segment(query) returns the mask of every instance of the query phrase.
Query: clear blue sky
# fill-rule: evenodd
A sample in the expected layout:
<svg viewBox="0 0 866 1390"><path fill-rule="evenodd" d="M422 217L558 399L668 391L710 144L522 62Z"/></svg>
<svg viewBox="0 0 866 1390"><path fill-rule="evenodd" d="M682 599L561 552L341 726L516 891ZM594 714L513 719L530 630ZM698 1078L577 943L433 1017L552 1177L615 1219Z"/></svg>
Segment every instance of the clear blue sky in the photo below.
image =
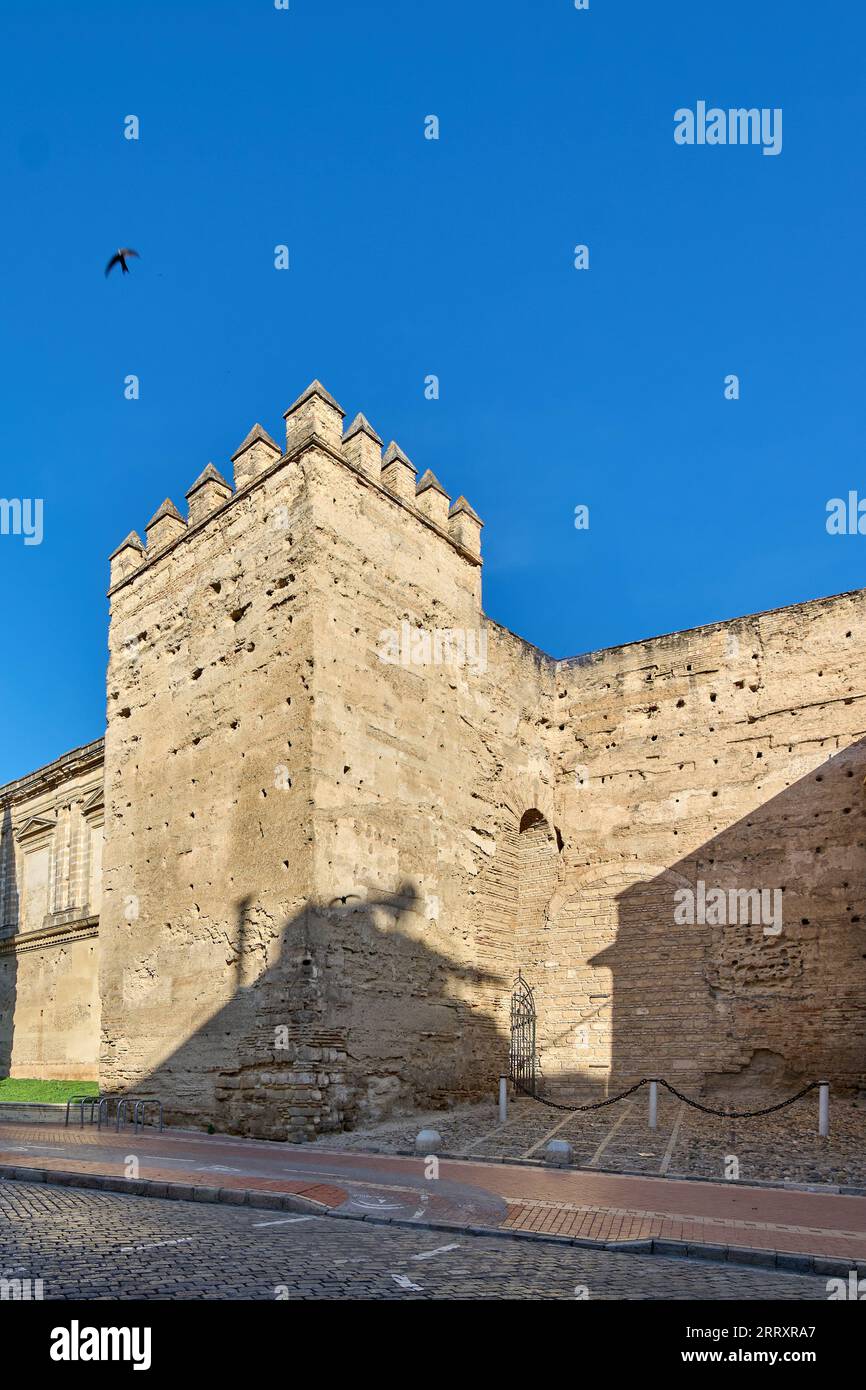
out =
<svg viewBox="0 0 866 1390"><path fill-rule="evenodd" d="M571 0L293 0L287 13L265 0L175 0L143 4L3 0L0 118L3 201L0 329L4 444L0 497L44 497L44 543L0 535L3 613L1 782L103 732L108 554L132 527L140 531L166 494L178 502L208 459L221 468L256 418L280 438L282 410L317 375L351 415L360 409L454 494L464 492L485 520L485 611L558 657L866 584L866 537L830 537L824 528L826 500L865 485L864 456L864 11L846 0L596 1L579 13ZM783 108L783 152L774 158L753 147L677 147L673 139L675 109L709 104ZM141 250L129 277L103 278L105 260L119 244ZM574 244L590 245L590 271L573 269ZM275 244L289 244L291 270L273 269ZM574 530L575 504L590 505L590 531ZM141 377L140 401L123 399L127 373ZM741 399L724 400L726 374L740 375ZM140 141L122 138L127 114L141 118ZM439 142L422 138L427 114L441 119ZM424 400L426 374L440 376L441 399Z"/></svg>

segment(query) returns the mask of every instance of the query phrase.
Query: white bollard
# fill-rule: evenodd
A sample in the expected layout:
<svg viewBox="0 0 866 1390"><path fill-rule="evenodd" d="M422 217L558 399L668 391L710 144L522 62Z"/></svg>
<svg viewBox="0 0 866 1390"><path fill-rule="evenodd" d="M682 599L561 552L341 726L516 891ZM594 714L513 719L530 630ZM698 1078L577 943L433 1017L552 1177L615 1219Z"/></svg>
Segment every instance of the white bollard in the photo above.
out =
<svg viewBox="0 0 866 1390"><path fill-rule="evenodd" d="M546 1161L549 1165L557 1167L567 1167L571 1166L573 1153L571 1144L566 1141L553 1139L549 1141L546 1147L545 1154Z"/></svg>
<svg viewBox="0 0 866 1390"><path fill-rule="evenodd" d="M819 1085L819 1128L818 1132L820 1137L828 1137L829 1133L829 1083L822 1081Z"/></svg>
<svg viewBox="0 0 866 1390"><path fill-rule="evenodd" d="M415 1152L424 1156L438 1154L442 1148L442 1139L437 1130L425 1129L418 1133L415 1140Z"/></svg>
<svg viewBox="0 0 866 1390"><path fill-rule="evenodd" d="M499 1120L500 1124L505 1124L507 1120L507 1078L503 1076L499 1078L499 1096L498 1100L499 1108Z"/></svg>
<svg viewBox="0 0 866 1390"><path fill-rule="evenodd" d="M649 1128L654 1131L657 1127L658 1085L657 1080L650 1080L649 1085Z"/></svg>

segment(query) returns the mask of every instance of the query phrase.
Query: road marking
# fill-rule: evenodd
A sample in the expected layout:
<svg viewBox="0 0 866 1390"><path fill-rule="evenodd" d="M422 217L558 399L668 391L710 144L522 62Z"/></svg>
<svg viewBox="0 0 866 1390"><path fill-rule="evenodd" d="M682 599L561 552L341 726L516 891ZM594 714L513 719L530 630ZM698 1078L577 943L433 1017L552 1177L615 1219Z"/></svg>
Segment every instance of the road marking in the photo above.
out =
<svg viewBox="0 0 866 1390"><path fill-rule="evenodd" d="M163 1241L126 1247L121 1247L121 1253L125 1253L169 1246L175 1246L185 1243L192 1243L194 1238L188 1237L174 1240Z"/></svg>
<svg viewBox="0 0 866 1390"><path fill-rule="evenodd" d="M424 1260L429 1259L437 1255L455 1250L461 1248L460 1243L451 1244L436 1248L432 1250L421 1252L410 1257L413 1260Z"/></svg>
<svg viewBox="0 0 866 1390"><path fill-rule="evenodd" d="M302 1168L283 1167L281 1171L288 1174L294 1174L306 1178L309 1186L318 1186L323 1178L333 1178L346 1188L363 1184L364 1188L374 1190L381 1190L394 1193L399 1192L407 1192L417 1200L419 1189L418 1185L396 1182L378 1182L361 1179L343 1171L332 1171L309 1166Z"/></svg>
<svg viewBox="0 0 866 1390"><path fill-rule="evenodd" d="M398 1210L404 1204L389 1202L384 1198L372 1198L367 1193L360 1197L353 1197L348 1204L360 1207L363 1209L376 1211L383 1210Z"/></svg>
<svg viewBox="0 0 866 1390"><path fill-rule="evenodd" d="M617 1122L613 1125L596 1150L589 1162L587 1166L591 1168L595 1166L609 1143L635 1107L636 1100L632 1100L626 1107Z"/></svg>
<svg viewBox="0 0 866 1390"><path fill-rule="evenodd" d="M414 1291L423 1291L421 1287L413 1282L406 1276L391 1273L391 1277L398 1286L404 1289Z"/></svg>
<svg viewBox="0 0 866 1390"><path fill-rule="evenodd" d="M422 1193L420 1199L421 1205L413 1214L412 1219L417 1219L425 1215L426 1205L429 1199L427 1193Z"/></svg>
<svg viewBox="0 0 866 1390"><path fill-rule="evenodd" d="M297 1216L295 1217L282 1219L278 1220L252 1223L254 1227L258 1228L272 1226L277 1226L285 1224L294 1224L314 1219L314 1216Z"/></svg>
<svg viewBox="0 0 866 1390"><path fill-rule="evenodd" d="M661 1164L659 1171L660 1174L665 1174L669 1167L676 1142L681 1122L685 1112L685 1105L681 1102Z"/></svg>

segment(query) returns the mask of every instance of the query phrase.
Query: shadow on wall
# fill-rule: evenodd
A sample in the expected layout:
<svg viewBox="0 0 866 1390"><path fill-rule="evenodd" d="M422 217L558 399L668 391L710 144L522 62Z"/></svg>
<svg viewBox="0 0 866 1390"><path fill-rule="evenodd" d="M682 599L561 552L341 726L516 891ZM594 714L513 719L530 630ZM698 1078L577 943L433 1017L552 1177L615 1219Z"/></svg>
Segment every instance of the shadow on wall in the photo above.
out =
<svg viewBox="0 0 866 1390"><path fill-rule="evenodd" d="M5 805L0 822L0 866L4 871L0 880L0 947L16 931L18 894L11 810ZM10 1075L13 1051L15 1009L17 993L18 958L15 950L0 950L0 1079Z"/></svg>
<svg viewBox="0 0 866 1390"><path fill-rule="evenodd" d="M473 1002L480 986L508 988L508 977L460 965L425 942L428 924L418 911L419 896L411 884L394 893L366 901L341 899L311 905L284 924L277 959L250 984L241 983L251 958L246 926L253 899L247 897L236 905L234 933L237 944L235 988L231 1000L144 1078L126 1078L126 1092L160 1097L172 1122L211 1123L220 1130L277 1139L304 1138L379 1118L394 1106L444 1106L491 1090L489 1076L502 1069L508 1054L508 1040Z"/></svg>
<svg viewBox="0 0 866 1390"><path fill-rule="evenodd" d="M528 972L538 1003L543 1087L553 1095L595 1098L621 1090L642 1077L661 1076L690 1093L723 1096L747 1091L779 1099L805 1081L828 1079L837 1086L862 1086L866 1077L866 813L863 795L866 742L848 747L689 854L667 866L613 860L566 874L549 905L542 937ZM551 972L541 968L544 954L569 965Z"/></svg>

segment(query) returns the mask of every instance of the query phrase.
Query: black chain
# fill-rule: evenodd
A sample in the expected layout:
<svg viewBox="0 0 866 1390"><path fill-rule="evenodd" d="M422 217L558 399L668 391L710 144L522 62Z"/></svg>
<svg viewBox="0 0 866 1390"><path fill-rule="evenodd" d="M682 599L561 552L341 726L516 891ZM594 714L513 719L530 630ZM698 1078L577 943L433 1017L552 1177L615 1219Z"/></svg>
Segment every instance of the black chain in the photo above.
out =
<svg viewBox="0 0 866 1390"><path fill-rule="evenodd" d="M658 1079L657 1083L685 1104L704 1113L725 1118L749 1118L762 1116L776 1112L794 1104L820 1085L819 1081L810 1083L795 1095L776 1104L752 1111L728 1111L707 1106L683 1094L663 1079ZM541 1104L553 1109L575 1113L600 1109L615 1103L636 1092L649 1083L649 1079L644 1078L628 1089L603 1101L577 1106L568 1106L535 1094L524 1086L516 1078L510 1077L514 1086L525 1095Z"/></svg>
<svg viewBox="0 0 866 1390"><path fill-rule="evenodd" d="M572 1112L578 1112L596 1110L615 1103L639 1090L643 1086L648 1083L643 1079L627 1090L605 1100L580 1106L568 1106L537 1095L527 1089L512 1076L512 1083L526 1095L542 1104L554 1109Z"/></svg>
<svg viewBox="0 0 866 1390"><path fill-rule="evenodd" d="M660 1078L658 1083L684 1103L704 1113L727 1118L750 1118L774 1113L795 1103L821 1084L817 1082L810 1083L793 1096L776 1104L752 1111L728 1111L707 1106L685 1096L674 1087Z"/></svg>

